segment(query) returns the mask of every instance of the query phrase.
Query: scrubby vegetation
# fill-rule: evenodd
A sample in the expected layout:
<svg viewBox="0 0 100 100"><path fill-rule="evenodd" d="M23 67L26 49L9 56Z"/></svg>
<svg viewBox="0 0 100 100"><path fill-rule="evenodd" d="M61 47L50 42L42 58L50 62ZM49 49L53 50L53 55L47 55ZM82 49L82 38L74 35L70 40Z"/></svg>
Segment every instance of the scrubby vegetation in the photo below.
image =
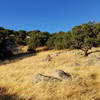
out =
<svg viewBox="0 0 100 100"><path fill-rule="evenodd" d="M49 38L50 34L47 32L41 32L38 30L34 30L36 31L30 31L29 33L29 37L30 37L28 41L27 39L28 43L27 41L29 47L28 50L28 51L32 52L33 51L38 47L43 46L45 46L47 41Z"/></svg>
<svg viewBox="0 0 100 100"><path fill-rule="evenodd" d="M51 34L47 32L42 32L38 30L34 30L34 31L27 32L24 30L15 31L13 30L5 29L1 27L0 28L0 58L6 58L10 57L13 53L13 50L7 48L12 44L16 46L23 45L28 45L28 52L29 52L33 53L37 47L43 46L47 46L49 50L50 49L58 49L56 50L63 49L82 49L80 50L84 51L84 55L87 56L88 54L88 49L89 51L92 47L96 47L100 46L100 23L88 22L88 23L73 27L71 31L67 32L63 32L63 31L56 33Z"/></svg>

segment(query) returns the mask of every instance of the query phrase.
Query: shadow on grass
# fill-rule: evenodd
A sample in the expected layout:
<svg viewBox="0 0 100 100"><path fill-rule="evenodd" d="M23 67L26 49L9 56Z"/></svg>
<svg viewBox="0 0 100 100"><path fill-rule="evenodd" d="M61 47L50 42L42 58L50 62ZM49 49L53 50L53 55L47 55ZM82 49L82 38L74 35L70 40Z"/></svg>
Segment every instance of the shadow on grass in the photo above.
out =
<svg viewBox="0 0 100 100"><path fill-rule="evenodd" d="M5 59L0 61L0 65L2 65L12 63L23 59L29 57L38 55L37 54L37 53L45 51L48 51L48 48L47 47L43 47L35 51L35 53L28 53L30 52L23 53L19 53L14 55L8 59Z"/></svg>
<svg viewBox="0 0 100 100"><path fill-rule="evenodd" d="M35 56L36 56L36 53L21 53L14 55L8 60L20 60L28 57Z"/></svg>
<svg viewBox="0 0 100 100"><path fill-rule="evenodd" d="M1 60L0 65L2 65L12 63L23 59L26 58L33 56L36 56L37 53L18 53L20 54L16 54L11 57L10 58L5 60Z"/></svg>
<svg viewBox="0 0 100 100"><path fill-rule="evenodd" d="M25 98L22 98L15 94L9 94L5 93L7 92L7 89L3 87L0 87L0 100L26 100ZM33 100L31 98L27 100L31 100Z"/></svg>

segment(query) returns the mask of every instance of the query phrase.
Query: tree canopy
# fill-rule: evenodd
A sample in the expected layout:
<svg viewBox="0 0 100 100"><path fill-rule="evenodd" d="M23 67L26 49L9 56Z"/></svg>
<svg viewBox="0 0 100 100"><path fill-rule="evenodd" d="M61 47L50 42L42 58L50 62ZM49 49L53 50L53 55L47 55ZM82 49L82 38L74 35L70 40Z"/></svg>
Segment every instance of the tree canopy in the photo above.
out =
<svg viewBox="0 0 100 100"><path fill-rule="evenodd" d="M28 51L31 52L35 52L35 49L38 47L43 46L47 46L49 50L50 49L79 49L83 51L85 56L88 55L88 49L89 51L92 47L96 47L100 46L100 23L97 23L89 21L90 22L77 26L73 27L71 31L65 32L61 31L57 33L53 33L51 34L48 32L42 32L39 30L35 30L27 32L28 31L22 30L16 31L8 29L6 29L2 27L0 27L0 58L3 58L8 57L12 55L12 51L8 50L7 48L11 42L15 45L18 46L22 46L27 45L28 47Z"/></svg>

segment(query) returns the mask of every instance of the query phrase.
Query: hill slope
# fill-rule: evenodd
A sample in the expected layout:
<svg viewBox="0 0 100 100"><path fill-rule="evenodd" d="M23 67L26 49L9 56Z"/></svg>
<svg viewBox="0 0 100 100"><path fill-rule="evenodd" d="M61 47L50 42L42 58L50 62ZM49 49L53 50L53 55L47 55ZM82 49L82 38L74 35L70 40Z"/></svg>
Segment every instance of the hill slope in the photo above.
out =
<svg viewBox="0 0 100 100"><path fill-rule="evenodd" d="M100 58L100 52L93 52L95 53L89 55L89 57L84 57L81 55L81 51L74 50L72 51L65 50L61 51L56 51L52 50L50 51L46 51L38 53L37 54L37 55L20 60L16 62L0 66L0 88L1 86L0 93L0 100L5 100L5 96L7 100L100 100L100 61L99 56ZM63 81L59 83L54 83L50 82L46 83L41 82L36 84L33 83L34 76L38 73L41 73L45 75L52 76L53 76L53 73L58 69L60 69L71 74L72 76L72 80L68 80L67 82ZM48 62L43 60L48 54L52 56L52 57L51 61ZM94 47L92 51L99 50L100 50L100 48L95 49ZM59 55L56 55L57 52L60 52Z"/></svg>

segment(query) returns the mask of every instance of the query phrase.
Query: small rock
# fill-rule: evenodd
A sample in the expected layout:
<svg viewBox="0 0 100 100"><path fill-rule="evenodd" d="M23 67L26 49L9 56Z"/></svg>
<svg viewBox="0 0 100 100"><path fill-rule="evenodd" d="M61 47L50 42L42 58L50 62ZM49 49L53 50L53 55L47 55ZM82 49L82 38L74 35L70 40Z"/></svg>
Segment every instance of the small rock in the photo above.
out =
<svg viewBox="0 0 100 100"><path fill-rule="evenodd" d="M55 57L59 55L60 54L62 53L60 52L58 52L53 55Z"/></svg>
<svg viewBox="0 0 100 100"><path fill-rule="evenodd" d="M44 60L45 61L51 61L52 57L49 55L48 54Z"/></svg>
<svg viewBox="0 0 100 100"><path fill-rule="evenodd" d="M75 63L71 66L80 66L80 64L79 63Z"/></svg>
<svg viewBox="0 0 100 100"><path fill-rule="evenodd" d="M36 83L38 83L42 81L45 82L54 81L52 82L57 82L61 81L61 80L55 77L42 75L43 74L37 74L35 77L33 82Z"/></svg>
<svg viewBox="0 0 100 100"><path fill-rule="evenodd" d="M61 70L57 70L54 74L54 77L56 77L62 80L62 79L66 79L71 78L71 75L70 74L65 72Z"/></svg>
<svg viewBox="0 0 100 100"><path fill-rule="evenodd" d="M81 65L79 61L76 61L76 62L71 65L73 66L80 66Z"/></svg>

